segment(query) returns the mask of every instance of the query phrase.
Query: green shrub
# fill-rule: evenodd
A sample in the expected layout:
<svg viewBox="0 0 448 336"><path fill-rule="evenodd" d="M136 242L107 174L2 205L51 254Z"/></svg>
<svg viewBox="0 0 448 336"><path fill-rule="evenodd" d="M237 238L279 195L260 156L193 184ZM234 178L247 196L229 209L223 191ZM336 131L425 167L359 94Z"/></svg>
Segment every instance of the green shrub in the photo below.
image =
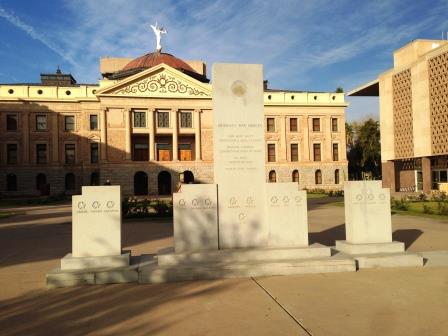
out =
<svg viewBox="0 0 448 336"><path fill-rule="evenodd" d="M409 200L408 202L405 198L397 200L392 198L391 203L392 209L404 211L407 211L409 208Z"/></svg>
<svg viewBox="0 0 448 336"><path fill-rule="evenodd" d="M423 213L428 214L432 214L433 212L432 208L428 205L427 204L423 204Z"/></svg>
<svg viewBox="0 0 448 336"><path fill-rule="evenodd" d="M438 202L437 204L437 208L438 214L444 216L448 216L448 203L446 202Z"/></svg>

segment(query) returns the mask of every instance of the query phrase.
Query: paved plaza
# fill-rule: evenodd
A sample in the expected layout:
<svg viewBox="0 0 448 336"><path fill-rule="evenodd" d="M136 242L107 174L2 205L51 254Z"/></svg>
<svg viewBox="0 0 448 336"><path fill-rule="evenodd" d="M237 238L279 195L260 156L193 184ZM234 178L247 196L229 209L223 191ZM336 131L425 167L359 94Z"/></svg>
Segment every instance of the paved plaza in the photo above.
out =
<svg viewBox="0 0 448 336"><path fill-rule="evenodd" d="M60 258L71 251L71 205L42 207L31 207L19 210L24 214L0 220L0 329L3 335L247 335L445 335L448 328L448 267L373 269L349 273L335 273L241 279L185 282L151 285L128 284L78 287L46 290L45 274L60 263ZM448 250L448 222L428 218L394 215L392 219L394 240L403 241L410 252ZM131 250L133 255L156 252L173 244L173 232L171 220L161 219L125 220L123 225L124 249ZM309 219L310 241L332 246L336 241L345 239L343 208L328 203L328 199L312 199L309 205Z"/></svg>

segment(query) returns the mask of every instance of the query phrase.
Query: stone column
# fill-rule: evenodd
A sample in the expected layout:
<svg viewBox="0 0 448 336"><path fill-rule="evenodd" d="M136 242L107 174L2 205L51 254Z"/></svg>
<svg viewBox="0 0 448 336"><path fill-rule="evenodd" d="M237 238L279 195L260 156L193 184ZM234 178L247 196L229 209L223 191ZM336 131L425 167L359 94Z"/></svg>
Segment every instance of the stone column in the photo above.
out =
<svg viewBox="0 0 448 336"><path fill-rule="evenodd" d="M382 182L383 188L389 188L391 192L395 192L397 188L396 187L395 166L395 165L394 161L385 161L387 162L382 162Z"/></svg>
<svg viewBox="0 0 448 336"><path fill-rule="evenodd" d="M285 116L281 116L279 122L279 126L280 136L278 152L278 162L284 162L288 160L288 154L287 156L288 151L286 139L286 120Z"/></svg>
<svg viewBox="0 0 448 336"><path fill-rule="evenodd" d="M201 151L201 110L195 110L194 117L195 137L195 160L197 161L202 160Z"/></svg>
<svg viewBox="0 0 448 336"><path fill-rule="evenodd" d="M155 130L154 117L155 109L149 107L148 112L148 118L149 138L149 160L154 162L155 158Z"/></svg>
<svg viewBox="0 0 448 336"><path fill-rule="evenodd" d="M100 160L103 161L107 161L107 135L106 124L107 126L106 118L107 118L106 114L106 110L107 109L103 108L100 115L101 123L100 138L101 136L100 155Z"/></svg>
<svg viewBox="0 0 448 336"><path fill-rule="evenodd" d="M59 126L58 122L59 118L58 117L58 113L55 113L52 117L52 127L53 131L52 136L52 161L54 162L58 162L59 160Z"/></svg>
<svg viewBox="0 0 448 336"><path fill-rule="evenodd" d="M430 158L426 157L422 157L422 165L423 185L423 192L426 193L430 193L432 188L431 169L431 163Z"/></svg>
<svg viewBox="0 0 448 336"><path fill-rule="evenodd" d="M23 121L22 126L22 130L23 150L23 163L25 164L29 164L30 160L30 153L29 134L30 130L29 119L29 113L27 112L23 112L22 115Z"/></svg>
<svg viewBox="0 0 448 336"><path fill-rule="evenodd" d="M304 116L300 121L303 126L303 128L301 125L302 131L303 151L302 158L304 162L308 162L310 159L309 131L309 127L310 119L308 116Z"/></svg>
<svg viewBox="0 0 448 336"><path fill-rule="evenodd" d="M172 133L173 131L172 140L172 161L177 161L178 159L178 118L177 114L178 110L177 109L173 109L171 110L172 128Z"/></svg>
<svg viewBox="0 0 448 336"><path fill-rule="evenodd" d="M128 108L124 110L125 118L125 131L126 129L125 138L125 159L127 160L131 160L132 158L131 145L131 109Z"/></svg>

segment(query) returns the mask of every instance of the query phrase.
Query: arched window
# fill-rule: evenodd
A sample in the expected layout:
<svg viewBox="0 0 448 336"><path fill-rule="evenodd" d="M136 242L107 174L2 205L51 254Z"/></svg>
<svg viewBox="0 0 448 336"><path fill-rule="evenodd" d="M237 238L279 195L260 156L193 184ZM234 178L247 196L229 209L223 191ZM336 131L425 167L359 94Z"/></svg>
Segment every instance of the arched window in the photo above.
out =
<svg viewBox="0 0 448 336"><path fill-rule="evenodd" d="M315 175L315 184L318 185L322 184L322 174L321 170L316 170Z"/></svg>
<svg viewBox="0 0 448 336"><path fill-rule="evenodd" d="M276 181L276 172L275 170L271 170L269 173L269 182L271 183L275 183Z"/></svg>
<svg viewBox="0 0 448 336"><path fill-rule="evenodd" d="M166 171L163 171L158 174L158 194L161 195L167 195L171 194L171 175L170 173Z"/></svg>
<svg viewBox="0 0 448 336"><path fill-rule="evenodd" d="M294 170L292 173L292 182L300 183L299 182L299 172L298 170Z"/></svg>
<svg viewBox="0 0 448 336"><path fill-rule="evenodd" d="M75 188L75 175L72 173L67 173L65 176L65 190L69 191L70 190L74 190Z"/></svg>
<svg viewBox="0 0 448 336"><path fill-rule="evenodd" d="M134 176L134 195L147 195L148 193L148 176L145 172L139 171Z"/></svg>
<svg viewBox="0 0 448 336"><path fill-rule="evenodd" d="M100 185L100 177L98 172L93 172L92 174L91 172L90 181L90 185L92 186L96 186Z"/></svg>
<svg viewBox="0 0 448 336"><path fill-rule="evenodd" d="M334 173L334 182L335 184L339 184L340 182L340 173L339 169L336 169Z"/></svg>
<svg viewBox="0 0 448 336"><path fill-rule="evenodd" d="M47 182L46 181L46 175L41 173L36 176L36 190L42 191L45 187Z"/></svg>
<svg viewBox="0 0 448 336"><path fill-rule="evenodd" d="M194 183L194 176L192 172L188 170L187 170L183 172L184 176L184 183L186 184L190 184Z"/></svg>
<svg viewBox="0 0 448 336"><path fill-rule="evenodd" d="M7 175L7 191L17 191L17 179L16 175L11 173Z"/></svg>

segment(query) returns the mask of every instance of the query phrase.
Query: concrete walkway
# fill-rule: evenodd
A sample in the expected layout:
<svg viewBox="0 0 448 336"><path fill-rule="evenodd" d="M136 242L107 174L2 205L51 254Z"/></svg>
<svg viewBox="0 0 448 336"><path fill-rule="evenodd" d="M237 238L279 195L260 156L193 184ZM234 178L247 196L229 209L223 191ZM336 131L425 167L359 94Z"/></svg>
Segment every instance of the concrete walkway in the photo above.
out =
<svg viewBox="0 0 448 336"><path fill-rule="evenodd" d="M445 335L448 328L448 267L432 267L400 269L376 269L350 273L325 274L173 283L156 285L141 285L131 284L96 286L45 290L45 275L71 248L71 208L65 205L56 207L42 207L25 210L26 214L0 220L0 335L251 335ZM394 239L405 242L407 249L415 251L448 250L448 222L418 217L393 215ZM172 245L172 224L166 220L129 220L124 223L124 247L136 255L143 253L155 253L158 249ZM311 200L309 213L310 241L333 246L335 240L344 239L344 208L328 205L326 200Z"/></svg>

